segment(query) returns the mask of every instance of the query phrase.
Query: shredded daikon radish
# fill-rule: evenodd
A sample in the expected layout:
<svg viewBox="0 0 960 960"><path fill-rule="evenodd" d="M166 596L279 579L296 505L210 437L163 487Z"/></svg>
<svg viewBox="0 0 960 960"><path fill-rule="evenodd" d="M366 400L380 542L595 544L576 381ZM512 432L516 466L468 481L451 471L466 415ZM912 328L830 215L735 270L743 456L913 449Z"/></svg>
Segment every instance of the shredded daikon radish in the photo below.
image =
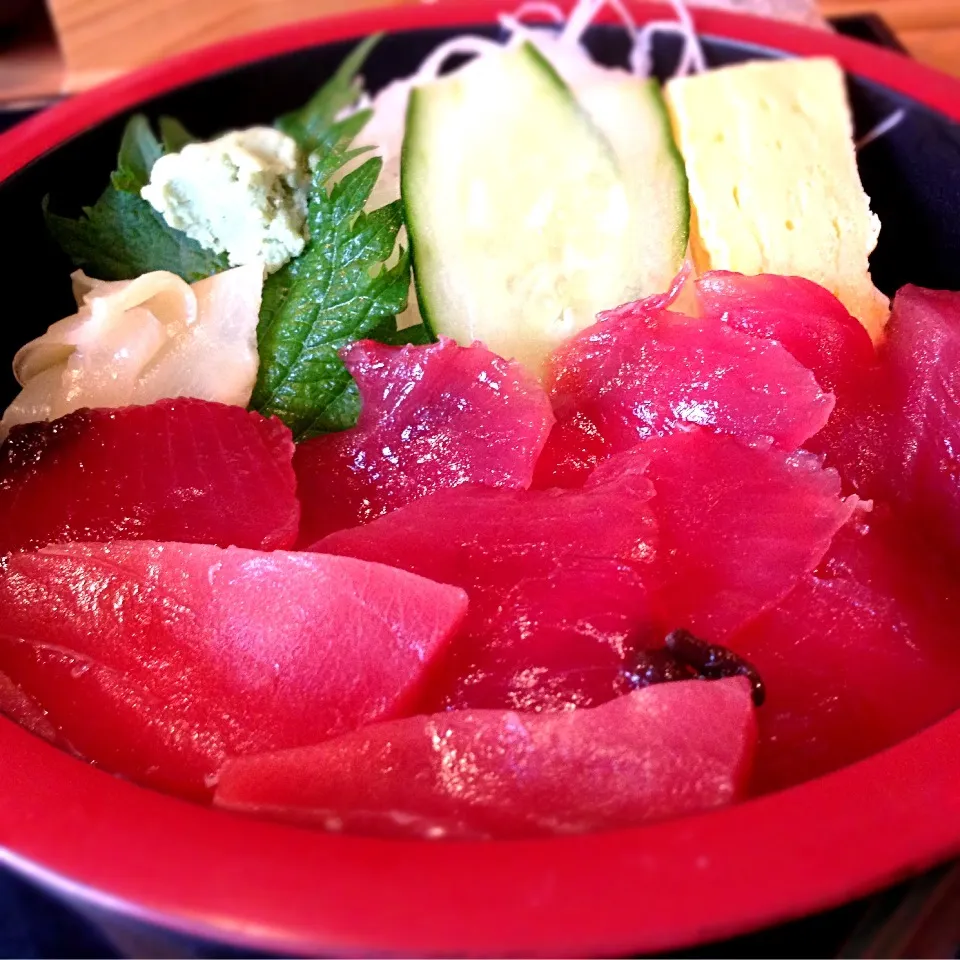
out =
<svg viewBox="0 0 960 960"><path fill-rule="evenodd" d="M572 9L560 36L564 42L580 44L583 35L601 10L608 5L618 17L632 39L636 37L637 29L635 22L621 0L580 0Z"/></svg>
<svg viewBox="0 0 960 960"><path fill-rule="evenodd" d="M905 109L902 108L897 110L875 126L856 142L855 146L858 151L884 136L899 125L905 119L907 114Z"/></svg>
<svg viewBox="0 0 960 960"><path fill-rule="evenodd" d="M433 50L423 62L417 72L410 79L412 87L438 79L444 65L451 57L469 55L482 56L487 53L498 52L503 49L502 44L486 38L467 34L453 38Z"/></svg>
<svg viewBox="0 0 960 960"><path fill-rule="evenodd" d="M673 21L658 20L647 23L639 30L631 61L633 72L647 77L653 74L652 50L655 36L662 33L678 35L683 42L680 59L673 76L684 76L692 72L697 73L707 70L705 54L697 36L692 17L685 3L680 0L669 0L677 15L677 20Z"/></svg>
<svg viewBox="0 0 960 960"><path fill-rule="evenodd" d="M686 65L687 58L689 58L689 68L687 72L699 73L706 71L708 67L704 51L698 37L691 13L684 0L669 0L683 29L685 38L682 64Z"/></svg>
<svg viewBox="0 0 960 960"><path fill-rule="evenodd" d="M605 6L609 6L621 22L631 41L628 59L630 71L637 76L647 77L652 75L652 49L656 34L671 33L679 36L683 42L681 56L675 75L706 70L705 56L696 34L692 18L682 0L670 0L678 16L676 21L653 21L638 29L635 21L621 0L580 0L572 10L554 45L554 52L566 51L581 58L590 58L582 43L583 36ZM552 37L552 30L541 25L529 26L522 22L525 15L543 13L558 22L557 14L563 15L553 4L524 3L511 14L503 14L497 19L512 40L518 37L529 40L541 48L545 38Z"/></svg>
<svg viewBox="0 0 960 960"><path fill-rule="evenodd" d="M657 34L672 34L680 37L684 41L679 62L671 76L683 76L690 72L690 57L688 53L689 35L686 28L676 21L650 21L642 27L638 34L636 43L630 57L631 69L636 75L648 77L653 75L653 44Z"/></svg>

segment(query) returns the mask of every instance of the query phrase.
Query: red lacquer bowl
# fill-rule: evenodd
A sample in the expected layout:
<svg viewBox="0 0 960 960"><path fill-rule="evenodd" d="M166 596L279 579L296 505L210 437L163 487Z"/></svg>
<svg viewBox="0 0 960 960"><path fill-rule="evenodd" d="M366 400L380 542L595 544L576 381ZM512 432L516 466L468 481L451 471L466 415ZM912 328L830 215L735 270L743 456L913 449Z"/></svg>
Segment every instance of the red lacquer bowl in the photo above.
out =
<svg viewBox="0 0 960 960"><path fill-rule="evenodd" d="M405 842L331 836L208 810L130 785L67 756L0 718L0 841L5 862L63 891L176 928L288 952L336 953L592 955L659 951L732 935L838 904L960 854L960 717L959 712L905 743L818 781L718 812L627 831L531 842L450 843ZM155 65L53 108L0 139L0 198L29 189L57 190L58 183L37 184L43 158L83 147L82 139L103 127L112 146L99 149L97 164L116 147L116 117L142 103L220 74L228 86L238 67L274 62L377 30L399 31L493 22L502 2L464 1L359 14L291 26L207 48ZM960 120L960 84L897 55L829 35L741 16L705 12L696 16L700 30L742 58L758 47L807 55L832 54L858 77ZM636 11L638 20L671 16L665 9L645 6ZM211 117L210 130L238 121L235 102L227 121ZM8 238L16 224L5 221Z"/></svg>

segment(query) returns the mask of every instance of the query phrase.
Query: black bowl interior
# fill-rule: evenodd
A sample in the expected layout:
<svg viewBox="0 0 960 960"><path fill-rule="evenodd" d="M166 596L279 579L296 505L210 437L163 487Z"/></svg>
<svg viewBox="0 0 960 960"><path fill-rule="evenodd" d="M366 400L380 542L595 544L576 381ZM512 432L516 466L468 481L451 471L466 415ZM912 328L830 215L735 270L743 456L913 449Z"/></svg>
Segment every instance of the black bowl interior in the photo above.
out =
<svg viewBox="0 0 960 960"><path fill-rule="evenodd" d="M905 121L861 152L859 158L861 178L884 227L871 263L875 282L889 295L906 282L942 289L960 289L960 124L878 84L851 77L850 91L858 137L899 108L907 110ZM121 134L128 112L67 141L0 184L0 220L7 234L6 275L30 295L16 298L24 306L9 308L0 335L0 401L5 407L17 389L8 364L17 348L75 309L70 292L70 263L47 233L41 213L41 200L49 194L52 210L73 215L96 199L112 171ZM277 115L304 102L337 66L354 43L345 42L283 54L225 72L145 102L139 109L153 119L167 113L180 119L194 133L204 138L231 128L271 122ZM413 73L431 48L463 30L435 29L392 34L376 47L364 72L370 89L376 90L392 79ZM623 64L628 48L622 30L598 25L587 35L591 51L600 62ZM778 54L772 51L709 37L703 43L711 66ZM670 75L679 57L679 39L662 35L654 48L655 70L662 80ZM497 28L477 27L470 31L495 37Z"/></svg>

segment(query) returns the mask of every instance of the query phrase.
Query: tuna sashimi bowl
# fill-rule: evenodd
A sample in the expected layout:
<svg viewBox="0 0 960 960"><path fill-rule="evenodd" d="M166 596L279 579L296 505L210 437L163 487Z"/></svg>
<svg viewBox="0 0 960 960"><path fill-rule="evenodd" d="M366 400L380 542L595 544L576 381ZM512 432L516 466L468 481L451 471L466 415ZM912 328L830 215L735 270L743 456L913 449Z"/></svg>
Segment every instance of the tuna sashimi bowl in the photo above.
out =
<svg viewBox="0 0 960 960"><path fill-rule="evenodd" d="M762 59L709 68L686 10L638 29L619 6L628 54L619 67L597 61L583 40L600 5L584 0L568 11L540 3L502 14L500 39L467 31L439 44L411 76L368 85L363 71L381 36L364 37L308 102L267 122L198 139L174 116L130 115L104 192L73 211L52 183L42 209L48 231L71 262L75 310L20 347L12 363L18 387L0 422L0 712L66 752L132 783L226 811L334 832L426 839L527 838L629 827L705 812L814 780L901 742L960 708L960 293L908 284L881 293L871 278L870 256L883 232L857 166L903 119L899 112L856 139L842 66L829 57ZM679 59L665 84L654 78L651 42L661 32L675 35Z"/></svg>

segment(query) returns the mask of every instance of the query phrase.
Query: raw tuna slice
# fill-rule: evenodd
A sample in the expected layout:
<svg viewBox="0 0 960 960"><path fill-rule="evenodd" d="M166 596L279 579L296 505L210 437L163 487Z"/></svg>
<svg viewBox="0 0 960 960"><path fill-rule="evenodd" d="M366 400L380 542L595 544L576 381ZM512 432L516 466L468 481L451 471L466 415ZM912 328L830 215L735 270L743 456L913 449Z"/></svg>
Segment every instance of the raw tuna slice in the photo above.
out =
<svg viewBox="0 0 960 960"><path fill-rule="evenodd" d="M422 675L463 618L467 599L462 591L382 566L331 556L138 541L107 544L65 544L8 557L0 563L0 669L44 712L62 740L90 761L143 783L195 797L204 795L208 781L227 757L314 743L373 721L403 715L418 694ZM17 708L29 717L28 700Z"/></svg>
<svg viewBox="0 0 960 960"><path fill-rule="evenodd" d="M807 575L782 602L728 642L757 667L765 683L767 701L758 714L761 738L753 789L760 792L781 788L831 771L902 740L960 706L960 603L954 574L937 565L928 548L890 524L869 519L867 528L849 524L838 536L815 575Z"/></svg>
<svg viewBox="0 0 960 960"><path fill-rule="evenodd" d="M299 512L291 463L294 447L290 432L283 424L233 406L192 399L181 399L113 410L81 410L49 423L39 422L15 427L0 449L0 552L34 548L53 542L84 540L141 539L171 540L270 549L291 547L297 535Z"/></svg>
<svg viewBox="0 0 960 960"><path fill-rule="evenodd" d="M855 394L847 392L838 401L828 424L805 444L805 449L822 457L826 465L837 470L842 479L845 493L854 493L864 499L887 496L887 461L890 442L890 394L888 373L882 366L878 366L860 383L859 392Z"/></svg>
<svg viewBox="0 0 960 960"><path fill-rule="evenodd" d="M777 343L746 334L712 318L694 319L665 310L652 310L645 300L635 305L622 306L559 348L549 362L548 383L557 421L538 466L537 485L572 484L603 458L654 437L668 435L683 425L696 424L751 441L771 438L785 449L795 449L825 425L833 407L833 397L822 392L814 377Z"/></svg>
<svg viewBox="0 0 960 960"><path fill-rule="evenodd" d="M466 590L471 598L467 621L432 676L422 710L450 707L534 709L605 701L618 692L624 658L631 650L651 644L649 607L644 582L655 549L655 530L649 505L652 487L643 474L645 463L640 457L611 467L605 481L582 491L506 491L471 486L440 492L399 509L367 525L335 533L316 544L313 549L389 564Z"/></svg>
<svg viewBox="0 0 960 960"><path fill-rule="evenodd" d="M895 297L885 353L891 376L890 482L898 503L907 507L923 527L955 551L960 551L960 294L906 286Z"/></svg>
<svg viewBox="0 0 960 960"><path fill-rule="evenodd" d="M600 467L590 482L601 481L618 459L639 455L650 460L647 473L657 491L653 500L660 540L652 578L657 615L663 629L685 628L708 642L723 643L734 631L785 596L803 575L816 568L835 534L851 516L857 498L841 501L839 476L832 470L822 469L817 458L804 452L786 453L771 447L749 447L734 439L696 428L651 442Z"/></svg>
<svg viewBox="0 0 960 960"><path fill-rule="evenodd" d="M801 364L810 369L823 389L833 391L837 402L828 423L805 444L808 450L825 455L827 465L837 468L848 489L863 496L874 496L883 473L887 437L885 400L889 392L870 337L864 328L830 292L806 279L771 275L748 276L716 270L696 280L697 296L701 312L744 332L780 342Z"/></svg>
<svg viewBox="0 0 960 960"><path fill-rule="evenodd" d="M713 271L700 276L696 282L697 301L703 316L719 320L745 333L780 342L800 363L814 374L822 388L836 392L849 384L855 386L877 361L871 339L862 324L850 315L841 302L823 287L803 278L772 275L749 276L723 271Z"/></svg>
<svg viewBox="0 0 960 960"><path fill-rule="evenodd" d="M300 445L295 458L303 516L301 543L309 544L330 532L363 523L429 493L467 483L519 489L529 488L535 464L554 420L549 401L539 384L515 362L505 360L476 343L464 349L445 337L434 345L396 348L364 340L343 351L344 362L359 386L364 405L356 429L315 438Z"/></svg>
<svg viewBox="0 0 960 960"><path fill-rule="evenodd" d="M655 646L664 639L653 630L650 602L642 567L609 559L577 556L561 561L555 570L539 576L525 576L496 590L485 584L470 590L472 614L433 674L420 709L498 709L537 710L597 706L631 689L624 669L631 652Z"/></svg>
<svg viewBox="0 0 960 960"><path fill-rule="evenodd" d="M739 678L712 682L689 681L646 688L594 709L535 714L500 711L459 711L375 725L318 746L231 761L221 772L215 802L221 807L337 829L430 837L510 837L558 834L622 827L722 806L740 797L748 774L756 733L748 683Z"/></svg>

